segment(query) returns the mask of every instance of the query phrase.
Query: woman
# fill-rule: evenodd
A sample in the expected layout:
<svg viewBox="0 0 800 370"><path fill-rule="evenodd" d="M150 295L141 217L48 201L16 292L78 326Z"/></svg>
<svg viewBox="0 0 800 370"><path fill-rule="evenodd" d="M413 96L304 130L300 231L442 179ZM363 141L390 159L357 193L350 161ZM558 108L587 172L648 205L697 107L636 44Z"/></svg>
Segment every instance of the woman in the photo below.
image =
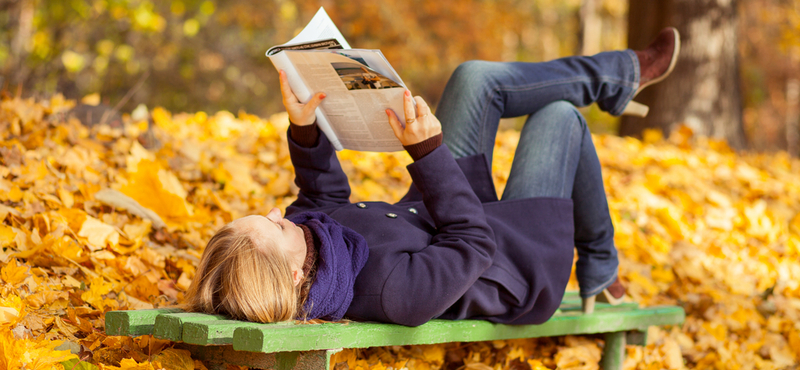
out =
<svg viewBox="0 0 800 370"><path fill-rule="evenodd" d="M406 196L394 205L380 202L349 203L350 188L331 145L315 124L314 110L326 96L319 92L305 105L296 99L281 71L281 89L290 120L289 147L300 192L283 219L276 208L265 216L247 216L225 225L208 243L187 296L187 305L194 311L226 314L234 318L271 323L296 318L338 320L344 317L417 326L431 319L482 319L509 324L535 324L545 322L559 306L571 271L574 245L579 255L576 271L586 312L591 312L595 298L620 300L625 292L617 278L618 261L599 162L586 123L575 107L597 102L600 108L616 116L641 106L630 101L643 88L664 78L673 69L680 45L676 29L663 30L646 50L609 52L589 57L571 57L544 63L506 63L468 62L458 67L445 88L436 117L422 99L405 92L403 119L387 109L388 122L415 162L407 167L414 183ZM490 172L491 157L499 118L528 115L502 199L497 200Z"/></svg>

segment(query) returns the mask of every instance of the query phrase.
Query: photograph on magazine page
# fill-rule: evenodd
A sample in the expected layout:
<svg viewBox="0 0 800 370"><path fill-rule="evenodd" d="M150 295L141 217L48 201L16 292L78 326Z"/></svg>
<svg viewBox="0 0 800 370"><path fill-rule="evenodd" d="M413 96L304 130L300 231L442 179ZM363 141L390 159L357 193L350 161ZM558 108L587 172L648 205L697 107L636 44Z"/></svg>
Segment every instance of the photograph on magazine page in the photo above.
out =
<svg viewBox="0 0 800 370"><path fill-rule="evenodd" d="M402 86L394 81L369 68L357 63L337 62L330 63L344 83L348 90L375 89L402 88Z"/></svg>

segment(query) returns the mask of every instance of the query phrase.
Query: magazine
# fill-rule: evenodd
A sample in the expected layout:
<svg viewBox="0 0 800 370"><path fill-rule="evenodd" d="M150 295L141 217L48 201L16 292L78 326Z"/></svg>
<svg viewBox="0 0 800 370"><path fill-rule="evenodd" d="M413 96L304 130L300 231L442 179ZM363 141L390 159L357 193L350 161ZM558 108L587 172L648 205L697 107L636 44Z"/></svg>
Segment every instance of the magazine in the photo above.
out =
<svg viewBox="0 0 800 370"><path fill-rule="evenodd" d="M276 69L285 71L290 86L300 102L307 102L315 92L324 92L326 97L316 111L317 125L337 150L347 149L382 152L403 150L402 144L395 136L386 116L385 109L393 109L402 119L405 85L380 50L352 49L324 10L321 7L306 27L288 43L270 48L266 53Z"/></svg>

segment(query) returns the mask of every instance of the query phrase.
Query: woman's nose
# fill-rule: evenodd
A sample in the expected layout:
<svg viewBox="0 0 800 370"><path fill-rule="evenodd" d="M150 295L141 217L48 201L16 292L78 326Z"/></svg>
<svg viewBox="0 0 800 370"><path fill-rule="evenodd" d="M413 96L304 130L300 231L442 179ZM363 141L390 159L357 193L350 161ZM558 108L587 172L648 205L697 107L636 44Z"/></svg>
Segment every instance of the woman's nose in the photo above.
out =
<svg viewBox="0 0 800 370"><path fill-rule="evenodd" d="M272 221L277 222L281 219L281 213L279 209L277 208L272 208L267 215L267 217L271 219Z"/></svg>

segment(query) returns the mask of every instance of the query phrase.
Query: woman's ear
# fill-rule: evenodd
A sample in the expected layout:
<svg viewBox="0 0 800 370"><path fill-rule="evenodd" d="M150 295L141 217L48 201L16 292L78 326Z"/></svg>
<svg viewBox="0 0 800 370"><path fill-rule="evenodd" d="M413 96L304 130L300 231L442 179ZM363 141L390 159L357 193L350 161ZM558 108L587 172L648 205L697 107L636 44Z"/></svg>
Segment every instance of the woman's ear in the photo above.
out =
<svg viewBox="0 0 800 370"><path fill-rule="evenodd" d="M292 268L293 285L296 286L300 283L303 278L303 273L302 269Z"/></svg>

